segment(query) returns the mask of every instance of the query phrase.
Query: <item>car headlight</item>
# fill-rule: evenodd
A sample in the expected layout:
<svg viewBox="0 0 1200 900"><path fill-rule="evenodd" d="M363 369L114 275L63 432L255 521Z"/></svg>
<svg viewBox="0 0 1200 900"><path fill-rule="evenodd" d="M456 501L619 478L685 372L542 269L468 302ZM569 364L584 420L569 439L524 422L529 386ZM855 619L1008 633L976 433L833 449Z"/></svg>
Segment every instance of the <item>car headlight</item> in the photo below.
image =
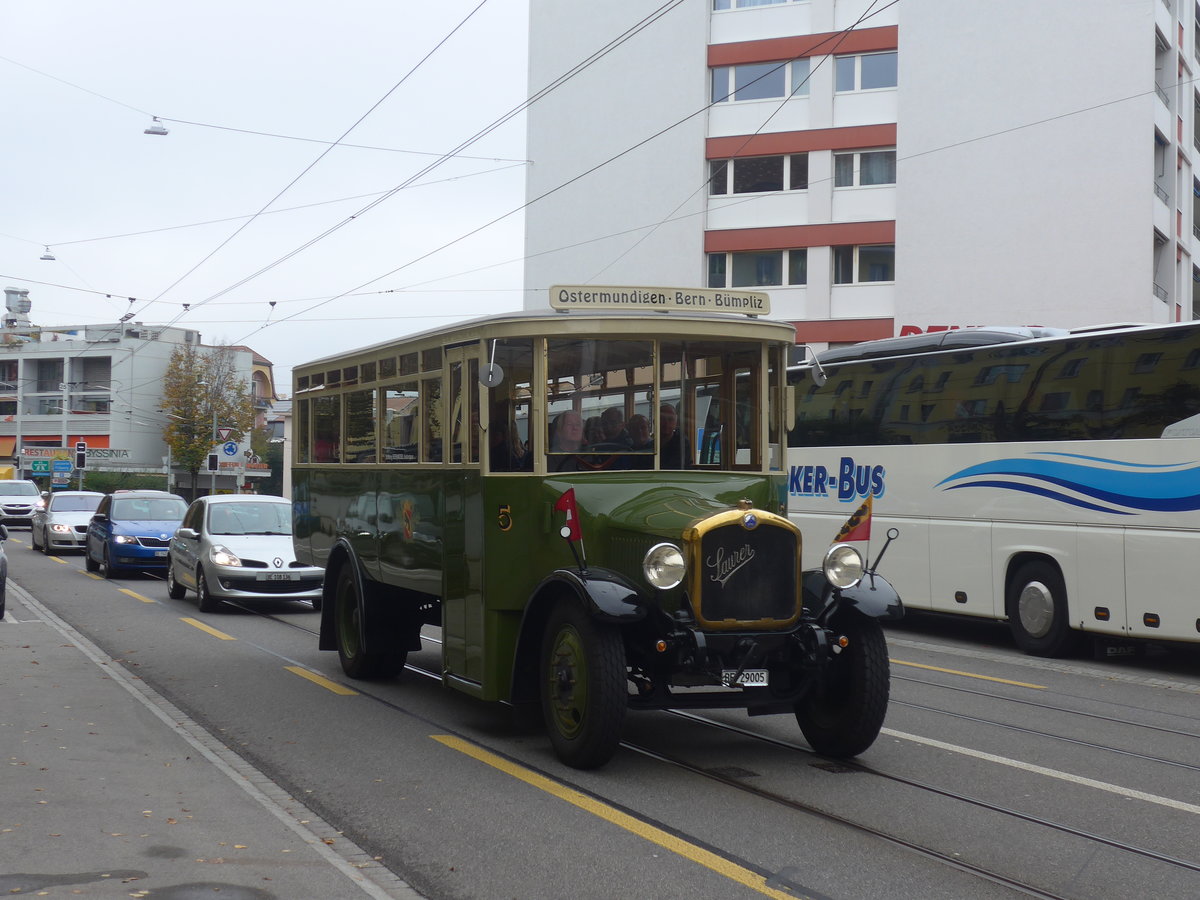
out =
<svg viewBox="0 0 1200 900"><path fill-rule="evenodd" d="M852 587L860 581L864 573L864 565L862 557L857 549L847 544L834 544L826 553L823 564L824 572L828 580L836 588L847 588Z"/></svg>
<svg viewBox="0 0 1200 900"><path fill-rule="evenodd" d="M242 564L241 560L227 548L221 545L214 545L209 552L210 559L215 564L220 566L235 567L240 567Z"/></svg>
<svg viewBox="0 0 1200 900"><path fill-rule="evenodd" d="M643 561L643 571L646 581L656 588L663 590L674 588L682 582L686 572L686 564L682 551L671 543L661 543L652 547L646 554Z"/></svg>
<svg viewBox="0 0 1200 900"><path fill-rule="evenodd" d="M50 524L50 530L56 533L63 534L68 533L73 529L69 525L58 523Z"/></svg>
<svg viewBox="0 0 1200 900"><path fill-rule="evenodd" d="M136 543L136 538L128 535L118 534L119 535L114 535L112 539L115 544L129 544Z"/></svg>

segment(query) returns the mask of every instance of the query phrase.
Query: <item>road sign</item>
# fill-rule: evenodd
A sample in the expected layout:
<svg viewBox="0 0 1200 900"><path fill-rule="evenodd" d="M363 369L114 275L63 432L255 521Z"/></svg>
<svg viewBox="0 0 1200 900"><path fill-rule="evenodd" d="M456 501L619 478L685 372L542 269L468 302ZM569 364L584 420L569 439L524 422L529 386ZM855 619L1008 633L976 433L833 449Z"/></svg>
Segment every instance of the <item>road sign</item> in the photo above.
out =
<svg viewBox="0 0 1200 900"><path fill-rule="evenodd" d="M70 473L74 468L71 460L56 459L51 462L53 473Z"/></svg>
<svg viewBox="0 0 1200 900"><path fill-rule="evenodd" d="M29 465L31 473L46 473L50 472L50 460L46 459L34 459L29 461Z"/></svg>
<svg viewBox="0 0 1200 900"><path fill-rule="evenodd" d="M218 441L223 443L228 440L233 430L231 427L219 427L217 430Z"/></svg>

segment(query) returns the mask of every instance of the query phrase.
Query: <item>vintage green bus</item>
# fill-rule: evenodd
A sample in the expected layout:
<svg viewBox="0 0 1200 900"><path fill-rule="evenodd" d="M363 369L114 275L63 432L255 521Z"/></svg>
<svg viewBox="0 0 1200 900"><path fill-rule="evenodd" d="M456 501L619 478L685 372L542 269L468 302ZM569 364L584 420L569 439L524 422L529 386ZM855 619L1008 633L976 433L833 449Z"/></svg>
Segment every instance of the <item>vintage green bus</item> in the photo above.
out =
<svg viewBox="0 0 1200 900"><path fill-rule="evenodd" d="M443 683L483 700L541 707L555 752L569 766L601 766L616 751L626 710L734 707L756 714L791 712L815 751L849 757L871 746L883 722L889 691L888 658L879 619L903 614L896 591L847 544L828 545L832 535L814 535L803 568L801 531L786 518L785 445L789 409L786 368L794 327L708 308L746 310L736 293L611 288L614 301L579 300L602 289L557 290L558 310L489 316L300 365L294 372L293 498L297 557L326 568L319 647L338 651L344 671L352 678L394 677L420 645L423 626L440 626Z"/></svg>

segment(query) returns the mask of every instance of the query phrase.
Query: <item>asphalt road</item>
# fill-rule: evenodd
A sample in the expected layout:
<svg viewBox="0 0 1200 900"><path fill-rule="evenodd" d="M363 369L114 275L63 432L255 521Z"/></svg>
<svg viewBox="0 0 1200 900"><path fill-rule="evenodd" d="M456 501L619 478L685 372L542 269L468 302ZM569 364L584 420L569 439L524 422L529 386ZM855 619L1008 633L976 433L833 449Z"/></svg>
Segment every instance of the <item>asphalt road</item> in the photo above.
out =
<svg viewBox="0 0 1200 900"><path fill-rule="evenodd" d="M9 529L10 577L109 656L424 895L439 898L781 897L850 898L1132 897L1200 895L1200 647L1177 648L1127 660L1041 660L1019 654L998 625L915 618L888 630L893 698L884 732L854 766L812 755L791 716L749 718L740 712L630 714L622 748L607 768L583 773L559 765L539 727L515 722L507 708L475 701L442 687L436 629L400 679L384 683L352 683L341 674L336 654L316 651L317 615L308 606L280 601L211 615L198 614L194 596L171 602L161 579L144 575L107 581L85 572L79 556L47 557L30 550L28 530Z"/></svg>

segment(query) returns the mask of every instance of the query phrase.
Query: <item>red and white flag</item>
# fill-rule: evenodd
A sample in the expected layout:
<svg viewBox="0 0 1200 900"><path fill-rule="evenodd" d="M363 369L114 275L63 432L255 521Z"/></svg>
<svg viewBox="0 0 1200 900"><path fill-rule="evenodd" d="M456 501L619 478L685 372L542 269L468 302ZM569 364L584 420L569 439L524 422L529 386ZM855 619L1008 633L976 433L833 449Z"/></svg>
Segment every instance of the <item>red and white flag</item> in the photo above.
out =
<svg viewBox="0 0 1200 900"><path fill-rule="evenodd" d="M559 497L555 504L554 509L565 513L565 521L562 536L572 542L582 541L582 535L579 523L574 489L570 488Z"/></svg>

